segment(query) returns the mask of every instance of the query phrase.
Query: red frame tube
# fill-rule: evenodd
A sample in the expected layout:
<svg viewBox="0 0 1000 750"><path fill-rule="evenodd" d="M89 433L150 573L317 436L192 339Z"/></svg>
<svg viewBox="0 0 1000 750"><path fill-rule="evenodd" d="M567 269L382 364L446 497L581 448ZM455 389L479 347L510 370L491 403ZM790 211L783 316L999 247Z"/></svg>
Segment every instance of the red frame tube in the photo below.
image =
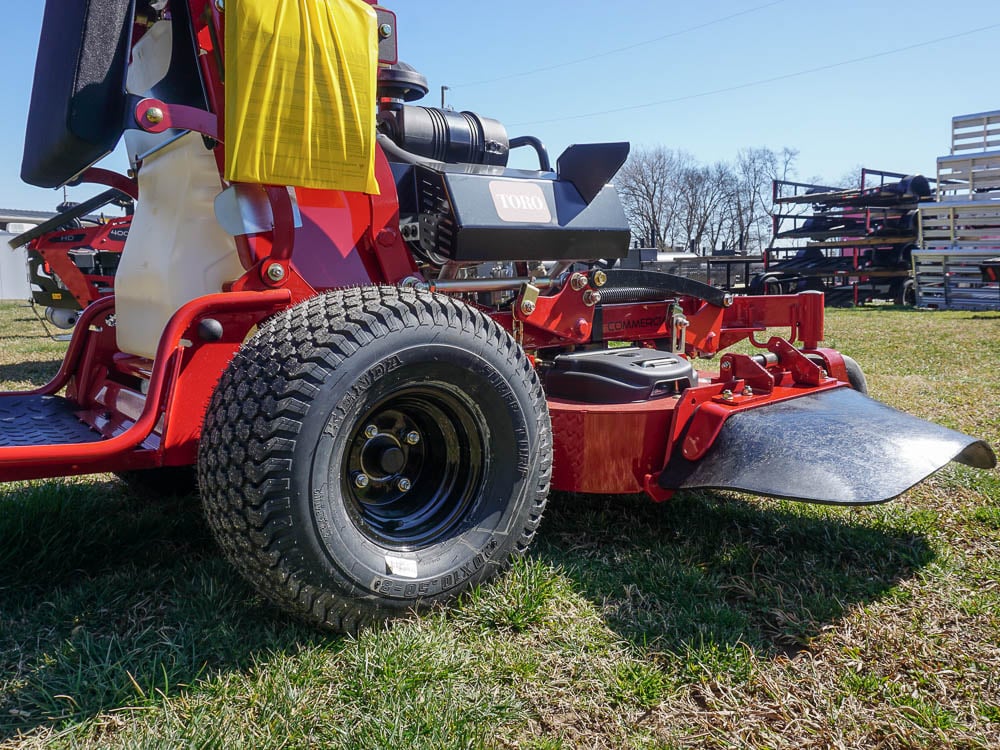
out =
<svg viewBox="0 0 1000 750"><path fill-rule="evenodd" d="M93 443L1 447L0 452L0 472L5 480L36 478L53 475L52 468L59 466L62 474L72 474L119 470L131 466L126 457L152 433L161 414L168 423L173 411L165 408L167 396L172 394L175 404L181 395L169 389L177 381L179 358L185 350L182 339L197 319L216 313L260 312L269 308L273 311L288 304L292 295L285 289L255 292L215 294L199 298L181 307L170 320L159 342L142 413L132 425L119 434L102 440L96 435ZM85 349L93 340L89 326L102 314L108 314L113 306L113 297L98 301L88 309L81 319L62 367L53 380L32 393L52 394L68 383L76 372L71 363L79 364ZM213 385L222 371L202 374ZM82 395L87 389L78 382L76 391Z"/></svg>

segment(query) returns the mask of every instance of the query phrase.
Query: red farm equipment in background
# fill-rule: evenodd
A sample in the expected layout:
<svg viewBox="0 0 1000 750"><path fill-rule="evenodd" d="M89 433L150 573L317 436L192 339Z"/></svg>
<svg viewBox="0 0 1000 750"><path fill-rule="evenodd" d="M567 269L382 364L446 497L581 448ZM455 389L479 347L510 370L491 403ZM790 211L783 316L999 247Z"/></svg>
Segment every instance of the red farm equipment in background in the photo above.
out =
<svg viewBox="0 0 1000 750"><path fill-rule="evenodd" d="M320 627L350 631L370 622L452 599L525 553L541 520L548 492L646 493L658 502L684 488L726 488L822 503L863 504L891 499L953 459L985 469L996 465L992 449L983 442L895 411L866 397L862 370L849 358L823 347L822 293L735 298L713 287L664 273L602 269L593 261L626 255L629 229L611 180L628 154L628 143L590 144L569 147L552 168L543 144L532 136L511 137L496 119L410 104L428 91L425 78L397 59L394 14L359 0L310 0L277 17L266 0L226 4L195 0L98 0L73 6L47 1L21 172L30 184L53 187L75 180L98 181L137 198L112 296L100 297L84 310L57 377L38 391L0 396L0 479L11 480L99 472L153 472L195 464L206 516L221 546L239 570L278 606ZM123 133L135 179L91 167L121 140ZM721 354L718 375L700 373L694 363L749 339L757 354ZM508 170L508 152L524 146L538 153L538 170Z"/></svg>
<svg viewBox="0 0 1000 750"><path fill-rule="evenodd" d="M113 281L131 222L132 196L113 187L106 191L79 204L60 204L57 215L9 241L12 248L26 246L27 269L33 304L43 307L45 320L61 329L71 329L84 308L96 300L113 292ZM125 217L94 219L91 212L112 203L126 210ZM93 175L105 174L110 182L128 187L128 181L104 170L93 169Z"/></svg>

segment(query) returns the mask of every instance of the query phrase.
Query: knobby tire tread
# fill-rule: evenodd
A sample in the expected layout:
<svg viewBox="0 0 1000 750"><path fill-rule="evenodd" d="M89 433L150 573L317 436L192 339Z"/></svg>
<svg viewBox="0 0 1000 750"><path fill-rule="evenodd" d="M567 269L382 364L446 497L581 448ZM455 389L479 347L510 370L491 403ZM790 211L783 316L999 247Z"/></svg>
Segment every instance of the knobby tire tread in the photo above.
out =
<svg viewBox="0 0 1000 750"><path fill-rule="evenodd" d="M290 492L293 451L311 397L317 393L324 377L364 346L387 333L420 326L445 325L464 333L471 347L492 347L501 353L531 394L540 454L538 480L528 500L530 507L509 555L484 566L478 580L501 571L529 548L543 515L551 477L552 433L542 386L524 351L502 327L484 314L446 296L384 286L341 290L319 295L266 321L235 357L221 378L208 410L201 439L199 473L205 515L227 559L271 601L317 626L349 634L381 618L377 606L365 607L338 598L301 579L297 572L303 568L292 526Z"/></svg>

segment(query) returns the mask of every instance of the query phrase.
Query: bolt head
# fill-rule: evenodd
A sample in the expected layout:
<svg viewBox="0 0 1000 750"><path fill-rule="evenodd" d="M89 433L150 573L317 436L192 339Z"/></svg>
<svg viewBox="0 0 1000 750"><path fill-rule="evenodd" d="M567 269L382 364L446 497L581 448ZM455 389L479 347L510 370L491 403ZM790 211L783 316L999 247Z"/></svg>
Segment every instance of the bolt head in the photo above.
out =
<svg viewBox="0 0 1000 750"><path fill-rule="evenodd" d="M600 302L601 298L601 293L593 290L587 290L583 295L583 301L586 306L591 307Z"/></svg>
<svg viewBox="0 0 1000 750"><path fill-rule="evenodd" d="M397 487L401 492L405 492L409 491L412 487L412 483L409 479L405 477L401 477L397 483Z"/></svg>
<svg viewBox="0 0 1000 750"><path fill-rule="evenodd" d="M722 391L721 395L723 399L728 400L733 400L733 392L728 389Z"/></svg>
<svg viewBox="0 0 1000 750"><path fill-rule="evenodd" d="M361 472L354 475L354 482L357 488L363 488L367 487L370 483L370 478L365 474Z"/></svg>
<svg viewBox="0 0 1000 750"><path fill-rule="evenodd" d="M742 392L743 397L744 396L752 396L754 392L751 386L745 386Z"/></svg>
<svg viewBox="0 0 1000 750"><path fill-rule="evenodd" d="M417 445L420 441L420 434L415 431L411 431L406 434L405 438L405 442L410 445Z"/></svg>
<svg viewBox="0 0 1000 750"><path fill-rule="evenodd" d="M582 291L587 285L587 278L581 273L572 273L569 280L571 288L576 291Z"/></svg>
<svg viewBox="0 0 1000 750"><path fill-rule="evenodd" d="M164 118L164 113L162 109L158 107L150 107L145 113L145 118L149 123L156 124L161 122Z"/></svg>
<svg viewBox="0 0 1000 750"><path fill-rule="evenodd" d="M384 23L379 26L379 35L381 39L386 39L392 36L393 30L391 24L388 23Z"/></svg>
<svg viewBox="0 0 1000 750"><path fill-rule="evenodd" d="M592 273L591 279L594 286L599 287L603 286L606 283L607 279L606 273L602 270L597 270Z"/></svg>
<svg viewBox="0 0 1000 750"><path fill-rule="evenodd" d="M533 313L536 307L535 303L529 300L524 300L521 304L521 310L525 315L529 315Z"/></svg>
<svg viewBox="0 0 1000 750"><path fill-rule="evenodd" d="M379 432L378 427L372 424L365 427L364 434L369 439L376 437Z"/></svg>
<svg viewBox="0 0 1000 750"><path fill-rule="evenodd" d="M283 280L285 276L285 269L280 263L274 263L269 265L266 271L267 278L275 282Z"/></svg>
<svg viewBox="0 0 1000 750"><path fill-rule="evenodd" d="M723 370L727 370L731 369L731 362L727 361L723 361L719 367Z"/></svg>

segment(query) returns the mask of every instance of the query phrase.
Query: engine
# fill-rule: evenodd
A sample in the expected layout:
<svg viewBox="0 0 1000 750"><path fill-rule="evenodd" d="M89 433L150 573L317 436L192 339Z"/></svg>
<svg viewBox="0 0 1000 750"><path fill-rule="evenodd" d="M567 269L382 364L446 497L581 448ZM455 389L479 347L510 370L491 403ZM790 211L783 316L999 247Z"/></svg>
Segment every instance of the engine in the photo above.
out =
<svg viewBox="0 0 1000 750"><path fill-rule="evenodd" d="M630 238L628 225L617 191L608 183L628 156L628 143L586 144L571 146L560 156L553 171L543 143L533 136L510 138L501 122L477 114L409 104L427 94L427 80L410 66L400 63L380 70L379 142L391 164L399 198L401 231L428 279L491 278L522 276L544 264L568 267L573 263L622 258L627 255ZM510 169L507 165L511 148L534 148L540 165L537 170Z"/></svg>

